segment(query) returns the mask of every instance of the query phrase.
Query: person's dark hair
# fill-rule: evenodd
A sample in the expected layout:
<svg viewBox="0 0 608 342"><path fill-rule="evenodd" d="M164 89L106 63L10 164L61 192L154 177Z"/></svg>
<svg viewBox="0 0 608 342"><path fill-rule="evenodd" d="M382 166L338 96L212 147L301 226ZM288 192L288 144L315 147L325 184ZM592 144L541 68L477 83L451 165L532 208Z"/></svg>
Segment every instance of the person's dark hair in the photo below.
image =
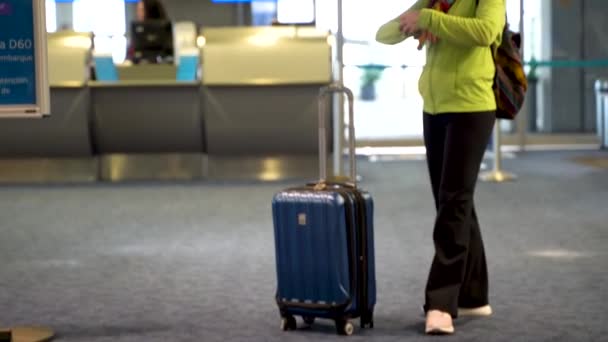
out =
<svg viewBox="0 0 608 342"><path fill-rule="evenodd" d="M145 10L145 18L155 20L167 20L168 18L167 14L160 0L142 0Z"/></svg>

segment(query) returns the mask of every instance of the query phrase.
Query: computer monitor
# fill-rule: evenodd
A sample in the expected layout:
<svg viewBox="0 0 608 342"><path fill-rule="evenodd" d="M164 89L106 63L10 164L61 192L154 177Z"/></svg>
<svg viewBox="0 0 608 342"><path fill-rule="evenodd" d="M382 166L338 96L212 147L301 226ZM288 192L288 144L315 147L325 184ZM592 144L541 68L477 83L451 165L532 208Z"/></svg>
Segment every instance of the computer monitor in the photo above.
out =
<svg viewBox="0 0 608 342"><path fill-rule="evenodd" d="M136 21L132 23L131 29L131 41L133 52L133 62L138 63L142 61L153 63L171 62L173 59L173 43L172 22L165 20L146 20L144 21Z"/></svg>

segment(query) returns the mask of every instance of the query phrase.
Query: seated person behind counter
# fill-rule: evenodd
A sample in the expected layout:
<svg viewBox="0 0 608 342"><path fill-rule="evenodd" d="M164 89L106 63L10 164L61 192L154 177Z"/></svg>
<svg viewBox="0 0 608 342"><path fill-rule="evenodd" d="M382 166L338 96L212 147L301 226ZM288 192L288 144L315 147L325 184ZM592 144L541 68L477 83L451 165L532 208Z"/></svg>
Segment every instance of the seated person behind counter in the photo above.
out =
<svg viewBox="0 0 608 342"><path fill-rule="evenodd" d="M131 22L131 38L130 45L127 52L127 59L135 64L144 63L172 63L174 58L173 53L173 39L172 24L159 0L140 0L137 5L136 21Z"/></svg>

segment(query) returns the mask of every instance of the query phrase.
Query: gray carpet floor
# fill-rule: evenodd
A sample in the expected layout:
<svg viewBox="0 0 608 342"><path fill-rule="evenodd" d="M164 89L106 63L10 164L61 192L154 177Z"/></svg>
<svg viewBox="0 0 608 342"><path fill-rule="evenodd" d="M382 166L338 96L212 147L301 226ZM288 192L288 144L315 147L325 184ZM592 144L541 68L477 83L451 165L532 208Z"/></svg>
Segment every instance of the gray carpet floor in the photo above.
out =
<svg viewBox="0 0 608 342"><path fill-rule="evenodd" d="M327 321L293 332L280 332L278 314L273 298L275 287L274 249L270 205L272 195L281 188L302 182L264 183L154 183L47 186L33 185L0 187L0 326L43 325L55 329L59 341L334 341L345 340L334 334L334 325ZM433 206L424 161L360 162L361 184L373 194L376 204L376 251L378 295L374 330L357 331L348 341L608 341L608 170L579 164L572 159L582 155L608 156L597 152L528 153L504 161L504 168L520 176L517 182L505 184L478 183L476 202L486 245L490 276L491 302L496 313L490 318L456 320L456 334L450 338L423 336L423 318L419 310L432 253Z"/></svg>

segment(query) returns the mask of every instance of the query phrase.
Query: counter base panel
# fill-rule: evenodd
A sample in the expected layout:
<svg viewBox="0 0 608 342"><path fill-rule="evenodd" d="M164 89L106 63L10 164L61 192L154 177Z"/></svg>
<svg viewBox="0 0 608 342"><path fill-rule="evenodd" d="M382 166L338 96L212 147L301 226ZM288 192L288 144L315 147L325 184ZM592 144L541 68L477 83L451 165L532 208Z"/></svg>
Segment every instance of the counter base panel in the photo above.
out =
<svg viewBox="0 0 608 342"><path fill-rule="evenodd" d="M180 87L176 86L132 87L98 87L92 88L92 96L95 139L94 143L99 153L106 154L183 153L191 153L204 151L202 131L202 126L200 90L198 86L185 85Z"/></svg>
<svg viewBox="0 0 608 342"><path fill-rule="evenodd" d="M89 156L93 154L90 135L90 91L85 88L57 88L51 87L50 91L51 97L51 115L40 119L3 119L0 123L0 157L5 158L77 158Z"/></svg>
<svg viewBox="0 0 608 342"><path fill-rule="evenodd" d="M106 154L100 156L100 177L102 181L116 182L129 181L164 180L176 180L183 181L198 180L204 178L204 174L206 159L204 155L199 153L152 153L148 154Z"/></svg>
<svg viewBox="0 0 608 342"><path fill-rule="evenodd" d="M208 87L203 89L203 102L205 119L207 152L211 155L287 155L296 154L303 155L317 153L318 149L318 96L320 85L292 86L228 87ZM328 119L328 139L330 139L331 125Z"/></svg>
<svg viewBox="0 0 608 342"><path fill-rule="evenodd" d="M309 154L307 155L286 155L264 156L251 156L247 155L243 156L238 155L230 156L222 155L220 156L208 155L208 179L213 180L218 180L259 181L313 181L319 179L318 158L316 154ZM328 159L328 167L331 167L331 161Z"/></svg>
<svg viewBox="0 0 608 342"><path fill-rule="evenodd" d="M97 158L91 157L83 158L20 158L0 159L0 183L6 184L27 183L85 183L98 181L98 163Z"/></svg>

